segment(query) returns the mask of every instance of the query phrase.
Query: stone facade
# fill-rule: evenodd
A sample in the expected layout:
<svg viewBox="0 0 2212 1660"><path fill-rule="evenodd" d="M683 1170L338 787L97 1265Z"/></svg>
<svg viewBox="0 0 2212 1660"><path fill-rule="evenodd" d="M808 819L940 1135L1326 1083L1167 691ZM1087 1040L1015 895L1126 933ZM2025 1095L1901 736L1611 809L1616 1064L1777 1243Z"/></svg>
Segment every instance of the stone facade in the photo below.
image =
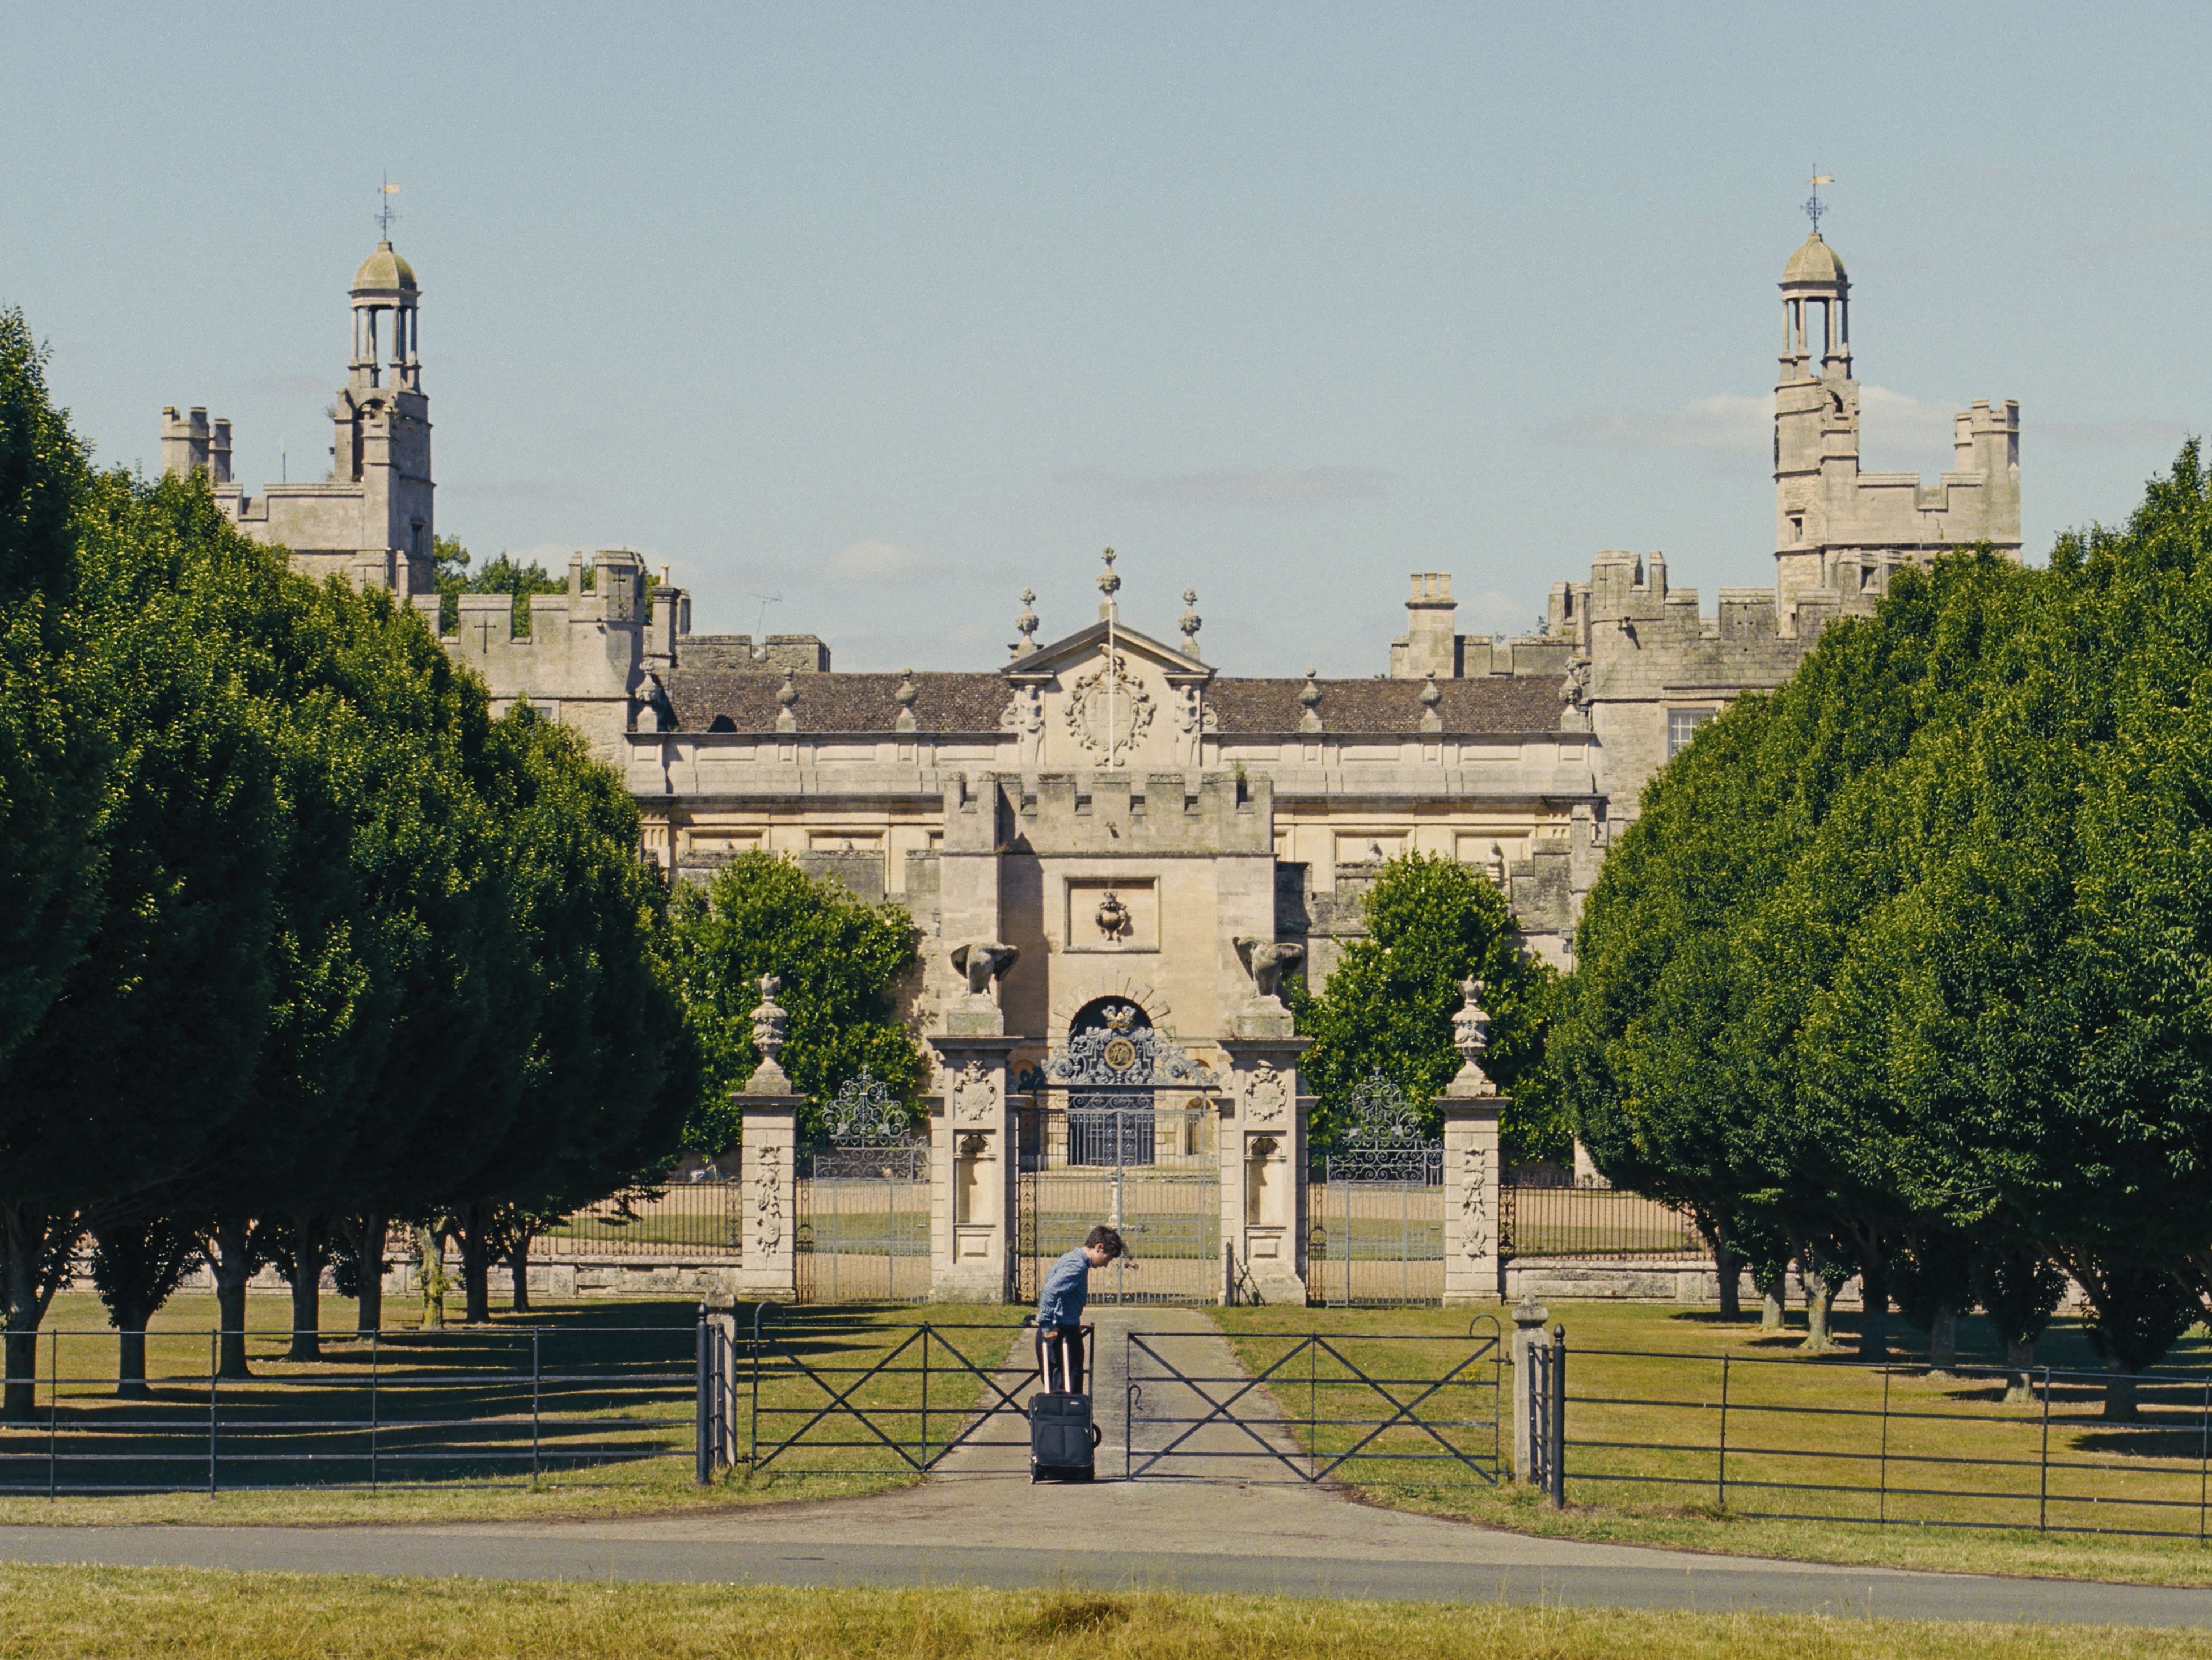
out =
<svg viewBox="0 0 2212 1660"><path fill-rule="evenodd" d="M926 939L908 1012L939 1055L936 1248L950 1284L978 1292L1002 1272L1010 1207L1006 1096L1100 999L1122 1000L1224 1077L1223 1237L1243 1242L1247 1271L1280 1289L1303 1274L1298 1167L1295 1041L1259 982L1284 949L1319 981L1361 927L1359 900L1387 859L1415 849L1465 860L1503 888L1534 952L1565 964L1577 915L1610 840L1667 757L1735 696L1781 684L1830 620L1870 611L1897 566L1984 543L2015 559L2021 548L2017 404L1978 403L1957 417L1958 468L1927 486L1916 475L1862 473L1844 265L1816 232L1787 262L1775 420L1776 584L1723 590L1710 617L1694 590L1670 587L1664 556L1601 552L1585 581L1554 584L1543 632L1503 640L1459 634L1449 573L1416 573L1384 676L1232 676L1201 658L1194 592L1172 644L1123 625L1109 549L1096 617L1046 642L1027 591L1007 661L949 672L841 673L817 637L691 635L689 596L619 549L571 560L566 593L532 598L528 635L514 634L507 596L465 596L447 649L484 676L499 707L526 700L578 727L625 778L645 817L645 854L678 879L702 879L739 852L764 848L910 909ZM249 496L230 480L228 423L164 411L164 465L207 470L227 513L252 535L291 548L301 566L405 594L434 627L429 424L417 353L416 277L386 243L360 268L350 291L355 350L337 404L331 478ZM1494 1157L1494 1133L1474 1108L1455 1116L1462 1158ZM954 953L977 946L1008 953L979 990ZM1253 1079L1291 1104L1281 1122L1250 1123Z"/></svg>

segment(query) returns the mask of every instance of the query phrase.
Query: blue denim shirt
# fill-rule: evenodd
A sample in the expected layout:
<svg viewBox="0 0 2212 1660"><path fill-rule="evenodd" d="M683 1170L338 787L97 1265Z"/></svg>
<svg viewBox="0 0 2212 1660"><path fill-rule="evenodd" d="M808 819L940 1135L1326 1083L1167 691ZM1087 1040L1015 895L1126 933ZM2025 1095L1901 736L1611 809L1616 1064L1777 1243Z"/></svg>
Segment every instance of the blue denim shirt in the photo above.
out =
<svg viewBox="0 0 2212 1660"><path fill-rule="evenodd" d="M1036 1317L1038 1329L1079 1326L1086 1301L1091 1264L1082 1247L1066 1252L1054 1262L1044 1279Z"/></svg>

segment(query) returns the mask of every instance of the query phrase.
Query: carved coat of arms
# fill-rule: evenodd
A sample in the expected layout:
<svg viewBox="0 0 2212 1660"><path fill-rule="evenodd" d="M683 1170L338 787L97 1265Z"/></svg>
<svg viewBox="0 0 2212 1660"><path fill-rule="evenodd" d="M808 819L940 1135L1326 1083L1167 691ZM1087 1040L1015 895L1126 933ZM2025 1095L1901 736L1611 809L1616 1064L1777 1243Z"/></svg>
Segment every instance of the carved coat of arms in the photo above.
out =
<svg viewBox="0 0 2212 1660"><path fill-rule="evenodd" d="M996 1085L981 1063L971 1060L965 1065L952 1084L951 1092L954 1122L957 1124L979 1124L989 1122L998 1099Z"/></svg>
<svg viewBox="0 0 2212 1660"><path fill-rule="evenodd" d="M1244 1091L1247 1122L1254 1127L1279 1125L1287 1122L1290 1107L1290 1093L1287 1078L1268 1061L1261 1058L1246 1077Z"/></svg>
<svg viewBox="0 0 2212 1660"><path fill-rule="evenodd" d="M1073 678L1066 705L1066 721L1072 734L1088 750L1104 756L1110 745L1116 754L1125 754L1146 733L1155 714L1155 702L1141 680L1131 672L1127 658L1117 653ZM1109 701L1111 705L1111 729L1108 727Z"/></svg>

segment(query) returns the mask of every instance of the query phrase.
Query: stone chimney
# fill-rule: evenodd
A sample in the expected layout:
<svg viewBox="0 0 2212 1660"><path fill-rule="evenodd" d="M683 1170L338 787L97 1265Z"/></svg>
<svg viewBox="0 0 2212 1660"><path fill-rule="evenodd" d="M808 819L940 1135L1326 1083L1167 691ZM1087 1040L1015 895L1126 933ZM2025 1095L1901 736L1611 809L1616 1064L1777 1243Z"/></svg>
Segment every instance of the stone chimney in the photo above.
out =
<svg viewBox="0 0 2212 1660"><path fill-rule="evenodd" d="M1393 646L1392 678L1416 679L1461 678L1459 642L1455 631L1455 602L1451 596L1449 573L1414 573L1407 604L1408 633Z"/></svg>

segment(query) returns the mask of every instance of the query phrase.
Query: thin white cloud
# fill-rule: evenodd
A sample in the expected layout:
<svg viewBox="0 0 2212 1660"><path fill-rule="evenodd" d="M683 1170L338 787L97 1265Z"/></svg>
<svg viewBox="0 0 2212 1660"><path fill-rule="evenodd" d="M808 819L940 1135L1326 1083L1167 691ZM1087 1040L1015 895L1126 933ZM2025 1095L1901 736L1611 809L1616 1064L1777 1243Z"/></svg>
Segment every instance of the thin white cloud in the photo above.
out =
<svg viewBox="0 0 2212 1660"><path fill-rule="evenodd" d="M1056 477L1060 484L1104 488L1119 499L1189 504L1302 508L1350 500L1379 499L1387 496L1398 482L1398 475L1387 470L1319 465L1299 466L1255 466L1220 468L1189 472L1146 475L1121 474L1095 465L1069 470Z"/></svg>
<svg viewBox="0 0 2212 1660"><path fill-rule="evenodd" d="M1953 441L1955 410L1949 406L1925 402L1873 384L1861 387L1862 458L1871 449L1922 451L1949 448Z"/></svg>
<svg viewBox="0 0 2212 1660"><path fill-rule="evenodd" d="M1526 600L1494 589L1460 597L1456 622L1461 631L1472 635L1515 635L1528 632L1536 627L1540 608L1529 605Z"/></svg>
<svg viewBox="0 0 2212 1660"><path fill-rule="evenodd" d="M1774 409L1771 396L1719 393L1699 398L1668 410L1652 410L1613 406L1577 417L1547 429L1546 435L1556 442L1577 447L1638 451L1686 449L1726 453L1755 453L1768 447Z"/></svg>
<svg viewBox="0 0 2212 1660"><path fill-rule="evenodd" d="M1770 452L1774 410L1772 394L1715 393L1662 410L1610 406L1553 425L1544 435L1553 441L1577 447L1642 452L1686 450L1735 454L1761 454ZM1863 449L1918 450L1948 447L1953 434L1953 410L1870 384L1861 386Z"/></svg>
<svg viewBox="0 0 2212 1660"><path fill-rule="evenodd" d="M943 562L938 556L906 544L873 538L856 541L827 556L817 566L815 575L825 581L840 583L904 586L918 585L942 575Z"/></svg>

